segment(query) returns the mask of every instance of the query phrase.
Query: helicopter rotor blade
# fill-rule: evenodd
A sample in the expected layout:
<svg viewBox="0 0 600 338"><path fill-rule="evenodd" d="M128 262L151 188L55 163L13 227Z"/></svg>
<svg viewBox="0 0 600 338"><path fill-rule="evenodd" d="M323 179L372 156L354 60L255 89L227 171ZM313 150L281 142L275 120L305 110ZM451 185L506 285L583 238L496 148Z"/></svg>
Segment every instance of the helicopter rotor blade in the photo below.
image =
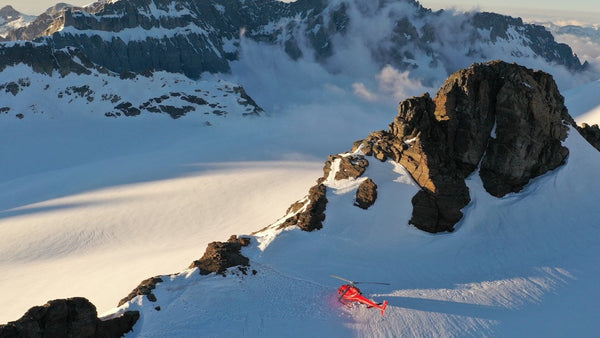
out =
<svg viewBox="0 0 600 338"><path fill-rule="evenodd" d="M347 282L351 284L351 285L358 284L372 284L387 285L391 285L388 283L377 282L359 281L357 282L349 280L339 276L335 275L332 274L331 277L339 279Z"/></svg>
<svg viewBox="0 0 600 338"><path fill-rule="evenodd" d="M373 284L386 285L390 285L390 283L376 282L369 282L361 281L359 282L354 282L354 284Z"/></svg>
<svg viewBox="0 0 600 338"><path fill-rule="evenodd" d="M336 275L331 274L330 276L334 278L336 278L349 283L353 285L354 283L355 285L355 282L344 278Z"/></svg>

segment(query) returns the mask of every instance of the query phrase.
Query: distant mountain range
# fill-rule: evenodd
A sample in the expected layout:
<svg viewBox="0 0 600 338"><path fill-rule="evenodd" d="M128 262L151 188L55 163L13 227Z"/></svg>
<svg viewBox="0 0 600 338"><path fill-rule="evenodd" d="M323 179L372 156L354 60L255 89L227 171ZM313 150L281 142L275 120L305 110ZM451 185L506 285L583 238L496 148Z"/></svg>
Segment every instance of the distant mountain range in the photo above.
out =
<svg viewBox="0 0 600 338"><path fill-rule="evenodd" d="M565 67L570 72L579 72L587 68L566 44L557 43L550 32L541 26L526 24L520 19L492 13L458 13L426 9L414 0L378 1L351 0L331 2L320 0L301 0L291 3L276 1L232 1L216 0L202 1L133 0L129 1L100 1L81 9L61 2L33 20L30 16L26 24L15 26L6 32L6 39L15 40L1 45L0 71L24 63L36 72L50 75L89 74L98 69L127 77L159 71L181 74L192 79L199 79L202 73L230 73L231 63L241 57L245 40L280 50L291 59L313 60L332 73L344 73L357 66L344 64L349 58L359 64L374 64L380 69L388 65L408 73L428 87L439 85L449 74L474 62L499 59L534 67L540 63ZM21 78L10 78L4 72L5 88ZM6 17L24 17L17 12L6 8ZM153 93L151 97L159 97L165 93ZM145 107L136 106L142 112L148 111Z"/></svg>
<svg viewBox="0 0 600 338"><path fill-rule="evenodd" d="M161 70L183 73L195 79L203 72L221 72L229 70L228 62L239 57L239 44L241 36L267 44L280 46L291 58L312 57L323 62L350 43L362 29L385 17L386 23L380 31L374 33L364 46L381 65L390 64L402 70L421 68L443 69L449 72L457 70L457 56L467 60L467 64L478 60L511 56L514 60L540 57L548 62L563 65L572 70L581 70L584 66L567 45L556 43L551 34L541 26L525 24L519 19L491 13L478 13L455 15L443 11L433 12L413 0L383 1L344 1L331 3L321 0L302 0L291 3L276 1L230 1L214 0L198 3L191 1L174 2L162 0L101 1L85 8L77 8L62 4L53 7L36 19L31 28L22 27L8 34L11 40L23 39L36 41L54 48L75 47L82 50L92 62L116 72L128 71Z"/></svg>

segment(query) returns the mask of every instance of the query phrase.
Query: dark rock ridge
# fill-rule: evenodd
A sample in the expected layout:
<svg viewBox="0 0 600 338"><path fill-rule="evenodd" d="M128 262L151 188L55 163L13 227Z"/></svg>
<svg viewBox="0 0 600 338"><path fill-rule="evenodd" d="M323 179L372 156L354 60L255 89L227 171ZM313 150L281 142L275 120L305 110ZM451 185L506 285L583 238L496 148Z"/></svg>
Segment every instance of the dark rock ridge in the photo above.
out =
<svg viewBox="0 0 600 338"><path fill-rule="evenodd" d="M593 146L599 151L600 151L600 128L597 124L591 125L591 126L585 123L581 124L583 125L577 127L578 130L583 137Z"/></svg>
<svg viewBox="0 0 600 338"><path fill-rule="evenodd" d="M333 179L338 180L351 179L355 179L363 175L369 164L368 160L362 155L350 154L351 155L331 155L325 163L323 170L324 174L317 180L317 184L310 188L307 196L303 199L291 205L286 212L288 216L279 226L280 229L292 226L297 226L304 231L310 231L322 229L326 216L325 212L327 203L327 188L323 183L330 175L334 162L339 160L339 167L336 171ZM366 209L374 203L376 198L376 185L371 181L372 185L366 182L357 198L356 206Z"/></svg>
<svg viewBox="0 0 600 338"><path fill-rule="evenodd" d="M298 218L296 224L301 229L305 231L310 231L317 230L322 228L322 223L325 219L325 213L327 201L326 194L327 189L325 185L321 184L318 184L310 188L308 198L310 202L307 205L305 211L298 214Z"/></svg>
<svg viewBox="0 0 600 338"><path fill-rule="evenodd" d="M239 266L242 273L246 274L246 268L249 264L249 259L241 254L241 248L250 245L250 238L244 237L239 237L232 235L227 242L213 242L209 244L203 256L199 260L193 261L189 268L198 268L201 275L207 275L213 272L224 275L227 269L232 267ZM153 291L158 285L164 281L162 276L154 276L143 281L127 296L120 300L118 307L132 300L138 296L145 296L150 302L157 302L157 298ZM159 305L156 309L160 309Z"/></svg>
<svg viewBox="0 0 600 338"><path fill-rule="evenodd" d="M352 13L359 12L362 19L373 20L383 11L394 5L404 4L404 11L390 10L390 19L395 24L389 34L367 46L374 60L382 66L389 64L401 70L418 69L421 56L430 59L430 65L452 70L457 68L449 56L467 49L466 60L488 60L491 56L486 54L486 43L494 44L500 39L510 40L514 38L508 31L518 31L519 48L508 52L517 58L523 56L522 47L530 47L534 54L551 63L561 64L574 71L585 68L567 45L556 43L549 32L540 26L525 24L521 20L491 13L447 15L442 11L433 12L412 0L381 1L367 6L358 1L329 2L320 0L300 0L290 3L275 1L240 0L178 1L174 4L171 0L131 0L113 2L99 2L84 8L64 6L45 13L29 26L9 34L10 39L33 39L40 44L53 47L42 51L46 58L52 58L52 50L73 47L81 50L90 61L118 73L126 71L139 72L155 70L183 73L192 78L198 78L202 72L229 72L229 62L238 58L241 37L268 45L276 45L293 59L311 57L319 61L325 61L334 54L339 46L356 37L351 34L351 27L358 24ZM454 41L450 44L443 40L448 27L442 23L455 20L450 26L461 30L455 37L464 37L464 41ZM132 39L129 30L141 30L148 32L143 38ZM440 45L453 50L449 52L433 48ZM0 57L0 70L5 65ZM459 44L461 49L452 49Z"/></svg>
<svg viewBox="0 0 600 338"><path fill-rule="evenodd" d="M156 302L157 298L152 292L156 287L157 284L163 282L163 279L159 276L155 277L152 277L145 280L140 283L128 296L124 298L119 301L118 306L120 306L126 303L131 300L137 296L146 296L148 300L152 302Z"/></svg>
<svg viewBox="0 0 600 338"><path fill-rule="evenodd" d="M206 275L213 272L224 275L226 270L231 267L240 266L244 267L249 265L249 259L241 254L241 248L250 244L250 238L239 238L234 235L226 242L213 242L209 244L204 254L200 259L193 262L189 268L197 267L201 275Z"/></svg>
<svg viewBox="0 0 600 338"><path fill-rule="evenodd" d="M360 149L367 155L371 155L381 160L389 158L403 165L422 189L413 198L413 214L410 223L423 230L430 232L452 231L454 226L462 217L461 209L470 202L469 192L464 179L478 169L485 188L492 195L501 197L511 192L519 192L530 180L558 167L565 162L569 150L560 143L566 138L569 125L574 125L552 76L546 73L499 61L475 65L451 75L433 99L427 94L402 101L399 106L399 113L387 131L374 132L364 140L355 142L354 150Z"/></svg>
<svg viewBox="0 0 600 338"><path fill-rule="evenodd" d="M286 228L292 226L297 226L301 229L309 232L315 230L321 229L323 226L322 222L325 220L325 214L326 206L328 201L326 197L327 187L319 181L317 184L309 189L309 194L303 199L291 205L285 214L291 214L293 215L286 218L279 227L279 229Z"/></svg>
<svg viewBox="0 0 600 338"><path fill-rule="evenodd" d="M0 326L0 338L12 338L25 337L29 338L56 337L87 337L91 338L120 337L132 330L140 315L138 311L128 311L117 317L101 321L97 316L97 312L94 305L84 298L71 298L50 301L43 306L35 306L30 309L18 320Z"/></svg>

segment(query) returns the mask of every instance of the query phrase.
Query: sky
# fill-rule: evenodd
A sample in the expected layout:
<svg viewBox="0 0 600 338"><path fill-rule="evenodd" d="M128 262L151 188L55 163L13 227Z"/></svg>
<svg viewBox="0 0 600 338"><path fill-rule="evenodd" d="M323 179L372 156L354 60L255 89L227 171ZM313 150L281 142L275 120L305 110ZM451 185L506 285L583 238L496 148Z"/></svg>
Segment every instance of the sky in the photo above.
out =
<svg viewBox="0 0 600 338"><path fill-rule="evenodd" d="M549 21L570 24L597 25L599 22L598 18L600 15L600 3L596 0L574 0L570 1L556 0L533 0L529 1L513 0L455 0L451 1L429 0L418 0L422 5L435 10L443 8L454 7L463 10L468 10L477 9L521 17L526 21Z"/></svg>
<svg viewBox="0 0 600 338"><path fill-rule="evenodd" d="M421 3L426 7L437 9L455 6L462 9L471 9L477 7L487 10L491 10L505 13L513 15L524 15L518 13L529 13L536 12L535 9L543 8L546 10L559 11L564 14L567 11L575 11L584 14L592 12L600 13L600 3L596 0L573 0L569 1L559 0L532 0L528 1L516 0L453 0L448 1L432 0L422 0ZM39 15L48 8L61 1L55 0L0 0L0 8L10 4L17 10L30 15ZM73 0L69 1L62 1L75 5L82 6L93 2L93 0Z"/></svg>

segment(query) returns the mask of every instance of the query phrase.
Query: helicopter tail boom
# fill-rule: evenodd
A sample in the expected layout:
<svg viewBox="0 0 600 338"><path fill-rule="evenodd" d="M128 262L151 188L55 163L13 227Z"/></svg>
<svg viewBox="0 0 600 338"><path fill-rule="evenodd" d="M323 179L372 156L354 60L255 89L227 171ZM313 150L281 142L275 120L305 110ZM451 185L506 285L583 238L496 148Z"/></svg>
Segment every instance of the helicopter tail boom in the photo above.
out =
<svg viewBox="0 0 600 338"><path fill-rule="evenodd" d="M388 303L387 299L386 301L384 301L381 305L380 309L383 317L384 315L385 317L385 313Z"/></svg>

